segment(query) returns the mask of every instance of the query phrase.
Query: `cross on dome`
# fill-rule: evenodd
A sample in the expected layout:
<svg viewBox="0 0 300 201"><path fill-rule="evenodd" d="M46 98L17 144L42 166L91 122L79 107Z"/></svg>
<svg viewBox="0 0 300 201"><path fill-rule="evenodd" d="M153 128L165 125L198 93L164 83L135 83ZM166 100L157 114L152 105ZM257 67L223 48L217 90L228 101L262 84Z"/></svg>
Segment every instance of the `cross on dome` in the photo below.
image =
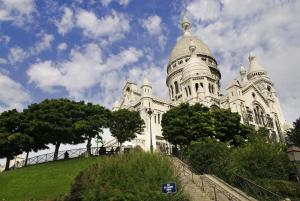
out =
<svg viewBox="0 0 300 201"><path fill-rule="evenodd" d="M181 23L184 35L191 35L190 30L189 32L190 26L190 24L188 19L185 13L183 17L182 23Z"/></svg>

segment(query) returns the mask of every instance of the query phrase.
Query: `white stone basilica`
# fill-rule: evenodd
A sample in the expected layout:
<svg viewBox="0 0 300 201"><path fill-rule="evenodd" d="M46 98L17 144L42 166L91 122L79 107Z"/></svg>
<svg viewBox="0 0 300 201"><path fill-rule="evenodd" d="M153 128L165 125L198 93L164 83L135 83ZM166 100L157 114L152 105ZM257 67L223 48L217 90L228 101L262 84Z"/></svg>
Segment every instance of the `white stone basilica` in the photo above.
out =
<svg viewBox="0 0 300 201"><path fill-rule="evenodd" d="M164 112L168 111L170 107L176 106L182 103L189 103L191 104L200 103L208 107L225 108L240 114L242 123L254 126L255 128L266 127L270 129L270 138L274 141L284 141L284 130L287 125L285 121L275 89L274 84L268 76L266 71L258 63L254 54L250 52L249 59L249 69L241 66L240 71L240 75L234 80L230 84L226 89L226 95L220 94L220 84L221 74L218 68L216 60L207 45L199 39L193 36L190 31L190 24L185 16L182 23L183 34L176 44L171 53L170 59L167 68L167 74L166 83L169 90L170 100L166 100L152 95L152 85L146 77L139 88L134 82L127 81L123 89L123 97L121 101L114 102L113 111L122 108L139 111L142 118L145 122L145 129L143 134L137 136L137 138L125 144L132 147L139 146L146 150L150 150L151 138L152 137L153 150L164 151L170 148L170 144L163 139L161 128L161 119ZM116 144L116 140L113 140L106 145L111 146ZM148 113L149 107L153 112L151 119Z"/></svg>

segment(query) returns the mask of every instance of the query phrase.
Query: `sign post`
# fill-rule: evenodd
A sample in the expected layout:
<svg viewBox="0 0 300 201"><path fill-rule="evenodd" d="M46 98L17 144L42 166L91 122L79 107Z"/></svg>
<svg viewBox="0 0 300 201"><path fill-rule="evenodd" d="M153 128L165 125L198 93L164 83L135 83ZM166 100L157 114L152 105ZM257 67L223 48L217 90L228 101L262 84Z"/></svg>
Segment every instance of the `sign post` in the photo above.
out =
<svg viewBox="0 0 300 201"><path fill-rule="evenodd" d="M171 193L175 193L177 192L176 183L174 182L170 182L172 183L168 183L162 184L162 193L168 193L166 194Z"/></svg>

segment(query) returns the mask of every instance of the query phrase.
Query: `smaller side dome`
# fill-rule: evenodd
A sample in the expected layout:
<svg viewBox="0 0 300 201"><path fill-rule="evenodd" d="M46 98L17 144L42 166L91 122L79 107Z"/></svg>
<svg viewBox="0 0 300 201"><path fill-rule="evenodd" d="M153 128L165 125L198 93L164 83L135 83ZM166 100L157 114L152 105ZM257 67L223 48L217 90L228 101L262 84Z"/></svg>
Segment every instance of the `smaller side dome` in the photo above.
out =
<svg viewBox="0 0 300 201"><path fill-rule="evenodd" d="M112 110L115 111L119 109L120 109L121 106L118 100L116 100L113 105Z"/></svg>
<svg viewBox="0 0 300 201"><path fill-rule="evenodd" d="M151 84L147 77L145 76L142 83L142 86L147 86L151 87Z"/></svg>
<svg viewBox="0 0 300 201"><path fill-rule="evenodd" d="M260 76L262 75L266 75L266 72L261 65L258 64L256 58L255 54L252 52L250 52L248 59L249 59L250 67L249 72L247 76L248 80L249 80L254 77L258 75Z"/></svg>
<svg viewBox="0 0 300 201"><path fill-rule="evenodd" d="M210 70L206 62L205 62L199 57L195 54L196 48L195 44L194 43L191 39L189 48L191 56L189 61L186 63L182 73L182 80L184 81L191 77L193 77L203 75L210 75Z"/></svg>
<svg viewBox="0 0 300 201"><path fill-rule="evenodd" d="M240 75L245 75L247 72L244 66L242 64L240 67Z"/></svg>

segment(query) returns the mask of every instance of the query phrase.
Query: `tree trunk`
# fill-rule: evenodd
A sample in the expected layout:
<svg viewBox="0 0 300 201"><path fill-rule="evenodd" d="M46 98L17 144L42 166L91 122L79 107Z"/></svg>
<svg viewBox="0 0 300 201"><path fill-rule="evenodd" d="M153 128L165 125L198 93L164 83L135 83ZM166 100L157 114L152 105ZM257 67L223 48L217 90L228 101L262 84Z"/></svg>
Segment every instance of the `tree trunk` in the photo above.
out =
<svg viewBox="0 0 300 201"><path fill-rule="evenodd" d="M27 166L28 161L29 151L26 153L25 163L24 166Z"/></svg>
<svg viewBox="0 0 300 201"><path fill-rule="evenodd" d="M87 142L87 152L88 156L91 156L91 139L92 141L91 137L88 137Z"/></svg>
<svg viewBox="0 0 300 201"><path fill-rule="evenodd" d="M8 171L10 166L10 162L11 158L9 157L7 157L6 163L4 171Z"/></svg>
<svg viewBox="0 0 300 201"><path fill-rule="evenodd" d="M53 160L56 161L58 158L58 153L60 145L60 143L56 143L55 147L54 158Z"/></svg>

